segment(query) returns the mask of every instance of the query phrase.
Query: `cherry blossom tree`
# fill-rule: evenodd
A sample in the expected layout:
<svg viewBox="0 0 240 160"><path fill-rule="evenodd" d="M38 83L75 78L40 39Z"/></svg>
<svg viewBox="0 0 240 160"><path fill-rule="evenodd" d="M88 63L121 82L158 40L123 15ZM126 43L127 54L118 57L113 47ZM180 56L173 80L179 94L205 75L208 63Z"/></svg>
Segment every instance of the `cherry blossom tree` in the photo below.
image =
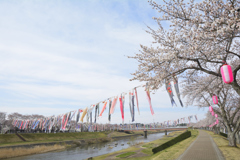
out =
<svg viewBox="0 0 240 160"><path fill-rule="evenodd" d="M214 76L210 75L204 77L200 77L197 75L192 75L190 78L183 81L184 85L182 94L187 100L185 105L189 106L194 105L200 107L204 107L213 106L214 113L218 114L218 118L220 123L219 126L222 125L228 132L229 146L236 146L236 133L238 136L240 124L240 98L239 96L230 85L223 83L221 79ZM204 122L205 122L205 125L209 125L216 121L215 117L209 114ZM213 104L212 97L215 93L218 97L218 104Z"/></svg>
<svg viewBox="0 0 240 160"><path fill-rule="evenodd" d="M155 30L148 26L147 33L151 34L154 40L151 46L141 45L140 53L128 58L134 58L139 62L138 69L133 75L132 80L147 81L154 91L164 85L166 79L172 79L176 76L185 83L184 89L197 93L201 93L201 96L194 94L197 97L188 97L188 103L191 104L192 98L199 101L200 108L208 106L207 100L211 98L209 94L213 93L214 86L222 85L218 90L220 100L219 107L221 111L216 113L221 114L223 120L228 129L230 146L235 146L234 137L236 130L232 131L233 125L239 125L239 117L236 124L232 123L239 111L239 106L236 102L240 95L240 79L239 75L240 63L240 43L239 39L240 33L240 5L239 1L233 0L204 0L198 4L192 0L188 1L180 0L163 0L163 4L158 4L151 0L149 2L152 7L159 12L159 17L153 17L159 27ZM225 63L232 65L234 80L231 84L222 84L220 68ZM201 85L205 84L207 79L209 80L208 93L205 92ZM192 82L193 86L189 87L189 81L196 80L196 83ZM219 81L212 84L211 81ZM230 101L234 99L236 101Z"/></svg>
<svg viewBox="0 0 240 160"><path fill-rule="evenodd" d="M209 112L211 111L208 111L205 116L205 118L199 121L195 124L194 125L193 127L201 128L204 127L202 128L207 128L216 121L215 117L213 117L211 113ZM221 117L221 114L218 119L219 119L219 124L216 125L216 126L221 128L225 130L223 131L227 131L227 130L226 126L225 126L223 121ZM240 144L240 131L239 129L235 136L236 138L236 142ZM235 117L240 116L238 112L238 115ZM215 109L217 109L216 107Z"/></svg>
<svg viewBox="0 0 240 160"><path fill-rule="evenodd" d="M199 127L197 128L204 127L208 127L213 124L216 120L215 117L214 118L209 110L205 115L205 118L201 120L196 123L195 123L193 127ZM222 123L218 124L217 126L222 126L220 124Z"/></svg>
<svg viewBox="0 0 240 160"><path fill-rule="evenodd" d="M155 30L149 27L147 33L151 34L154 40L152 45L148 47L148 46L141 45L141 52L130 58L136 59L139 63L139 68L134 74L133 80L148 81L153 89L157 89L164 84L164 80L167 78L172 78L173 74L180 76L185 75L191 76L193 74L209 74L217 77L221 77L220 70L221 65L226 62L231 65L233 69L234 81L230 84L240 96L240 88L237 77L237 74L240 68L240 52L239 31L240 21L239 16L240 9L239 2L234 0L228 0L224 1L220 0L204 0L200 3L196 3L192 0L186 3L182 0L163 0L164 5L160 5L150 0L150 5L160 13L160 17L153 17L159 26L157 30ZM170 24L170 26L164 28L162 24Z"/></svg>

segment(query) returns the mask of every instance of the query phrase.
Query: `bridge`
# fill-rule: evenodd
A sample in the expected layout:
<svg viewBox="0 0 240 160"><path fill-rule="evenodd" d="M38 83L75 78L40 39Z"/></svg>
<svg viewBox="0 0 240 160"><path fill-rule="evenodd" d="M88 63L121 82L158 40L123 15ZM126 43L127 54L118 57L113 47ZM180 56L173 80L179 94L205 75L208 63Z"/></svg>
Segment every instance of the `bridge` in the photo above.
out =
<svg viewBox="0 0 240 160"><path fill-rule="evenodd" d="M129 129L125 129L119 130L126 133L130 133L130 131L143 131L144 133L144 137L147 138L147 131L154 131L165 132L165 134L166 136L168 131L169 132L176 131L185 130L189 128L185 126L183 127L174 127L158 128L137 128Z"/></svg>
<svg viewBox="0 0 240 160"><path fill-rule="evenodd" d="M163 131L168 130L166 131L171 131L184 130L189 128L185 126L180 126L178 127L167 127L153 128L143 128L141 127L137 128L133 128L121 129L124 131L143 131L150 130Z"/></svg>

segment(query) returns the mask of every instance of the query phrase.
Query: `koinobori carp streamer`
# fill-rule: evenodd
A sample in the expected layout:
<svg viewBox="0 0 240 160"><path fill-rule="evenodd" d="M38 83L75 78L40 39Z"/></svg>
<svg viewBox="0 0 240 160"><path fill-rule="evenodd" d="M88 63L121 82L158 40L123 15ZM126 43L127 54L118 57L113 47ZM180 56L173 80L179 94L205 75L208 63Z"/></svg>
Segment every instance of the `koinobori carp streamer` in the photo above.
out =
<svg viewBox="0 0 240 160"><path fill-rule="evenodd" d="M152 107L150 93L148 83L146 83L145 89L147 96L148 101L150 106L151 114L154 115L154 112Z"/></svg>
<svg viewBox="0 0 240 160"><path fill-rule="evenodd" d="M174 81L174 87L179 101L181 106L183 107L183 104L180 97L180 93L178 83L178 78L175 76L173 77Z"/></svg>
<svg viewBox="0 0 240 160"><path fill-rule="evenodd" d="M132 100L132 122L134 122L135 118L134 120L135 116L134 103L134 92L132 90L132 98L131 96Z"/></svg>
<svg viewBox="0 0 240 160"><path fill-rule="evenodd" d="M175 104L177 106L174 100L173 95L172 89L170 81L166 79L165 81L166 89L169 95L171 102L172 106Z"/></svg>
<svg viewBox="0 0 240 160"><path fill-rule="evenodd" d="M118 97L117 95L116 98L115 96L112 102L110 114L113 114L115 110L116 105Z"/></svg>
<svg viewBox="0 0 240 160"><path fill-rule="evenodd" d="M107 101L105 101L102 109L99 115L101 118L102 116L102 115L104 111L105 110L107 105Z"/></svg>
<svg viewBox="0 0 240 160"><path fill-rule="evenodd" d="M83 111L82 115L80 119L81 122L83 122L83 120L87 112L88 108L87 106Z"/></svg>
<svg viewBox="0 0 240 160"><path fill-rule="evenodd" d="M137 106L139 115L140 115L139 105L138 100L137 90L135 86L134 90L135 88L135 94Z"/></svg>
<svg viewBox="0 0 240 160"><path fill-rule="evenodd" d="M124 121L124 117L123 106L122 95L120 96L119 97L120 108L122 119L122 124Z"/></svg>

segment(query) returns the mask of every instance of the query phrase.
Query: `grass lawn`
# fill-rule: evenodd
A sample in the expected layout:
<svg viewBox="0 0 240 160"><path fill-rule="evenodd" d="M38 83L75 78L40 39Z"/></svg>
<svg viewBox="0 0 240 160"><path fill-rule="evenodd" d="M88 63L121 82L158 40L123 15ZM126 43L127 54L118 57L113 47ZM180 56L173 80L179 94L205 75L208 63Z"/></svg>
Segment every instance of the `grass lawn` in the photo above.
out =
<svg viewBox="0 0 240 160"><path fill-rule="evenodd" d="M93 160L102 160L108 157L112 156L114 157L112 158L117 157L113 155L118 155L120 153L133 152L138 150L140 149L135 147L131 147L123 150L122 150L114 152L107 154L106 154L99 156L93 158Z"/></svg>
<svg viewBox="0 0 240 160"><path fill-rule="evenodd" d="M220 135L216 134L214 134L214 133L210 131L205 131L210 135L211 135L213 139L221 151L224 156L226 160L236 160L240 159L240 146L238 143L238 148L228 146L228 142L227 138L224 137Z"/></svg>
<svg viewBox="0 0 240 160"><path fill-rule="evenodd" d="M124 158L125 158L136 153L137 152L126 152L128 153L121 154L115 157Z"/></svg>
<svg viewBox="0 0 240 160"><path fill-rule="evenodd" d="M88 139L101 138L108 137L106 136L108 135L103 132L82 132L78 133L77 132L73 133L48 133L50 134L42 133L37 133L31 134L33 133L20 134L23 138L30 142L33 141L64 141L68 140L83 139Z"/></svg>
<svg viewBox="0 0 240 160"><path fill-rule="evenodd" d="M0 134L0 145L8 143L12 143L23 142L16 134Z"/></svg>
<svg viewBox="0 0 240 160"><path fill-rule="evenodd" d="M72 140L87 139L102 138L107 137L107 134L104 132L83 132L79 133L48 133L50 134L42 133L30 133L20 134L26 141L25 143L14 134L6 134L0 135L0 146L18 145L23 144L39 143L52 142L65 141Z"/></svg>

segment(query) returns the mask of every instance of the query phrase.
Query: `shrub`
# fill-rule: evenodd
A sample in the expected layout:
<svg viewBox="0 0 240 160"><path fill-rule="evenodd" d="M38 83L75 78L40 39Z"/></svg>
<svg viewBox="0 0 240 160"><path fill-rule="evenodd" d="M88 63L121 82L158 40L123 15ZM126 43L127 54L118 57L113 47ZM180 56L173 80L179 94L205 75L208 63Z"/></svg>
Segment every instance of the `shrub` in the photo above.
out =
<svg viewBox="0 0 240 160"><path fill-rule="evenodd" d="M220 132L220 135L223 136L227 138L228 137L227 134L226 134L222 132Z"/></svg>
<svg viewBox="0 0 240 160"><path fill-rule="evenodd" d="M189 131L187 131L183 133L171 140L159 146L152 149L152 151L154 154L167 148L185 139L189 137L191 137L191 132Z"/></svg>

